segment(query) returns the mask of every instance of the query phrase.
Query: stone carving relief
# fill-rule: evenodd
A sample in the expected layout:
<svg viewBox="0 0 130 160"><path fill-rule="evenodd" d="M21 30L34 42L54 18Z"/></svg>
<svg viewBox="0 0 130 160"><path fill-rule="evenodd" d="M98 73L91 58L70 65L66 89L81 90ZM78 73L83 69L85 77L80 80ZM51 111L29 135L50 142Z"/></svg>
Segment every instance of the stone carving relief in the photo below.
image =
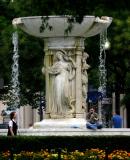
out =
<svg viewBox="0 0 130 160"><path fill-rule="evenodd" d="M51 80L50 89L50 95L51 103L49 107L49 110L51 118L64 118L69 116L67 115L72 115L72 114L74 111L74 104L73 106L74 97L71 97L70 89L72 84L72 82L75 76L75 72L76 66L74 60L68 55L66 51L62 50L56 51L53 58L54 61L51 67L50 65L46 70L47 71L49 75Z"/></svg>
<svg viewBox="0 0 130 160"><path fill-rule="evenodd" d="M88 70L90 66L87 64L87 60L89 56L86 52L83 52L82 61L82 78L81 76L82 83L82 105L83 109L86 109L86 104L87 92L88 92L87 88L88 84L87 86L88 82L88 77L87 70Z"/></svg>

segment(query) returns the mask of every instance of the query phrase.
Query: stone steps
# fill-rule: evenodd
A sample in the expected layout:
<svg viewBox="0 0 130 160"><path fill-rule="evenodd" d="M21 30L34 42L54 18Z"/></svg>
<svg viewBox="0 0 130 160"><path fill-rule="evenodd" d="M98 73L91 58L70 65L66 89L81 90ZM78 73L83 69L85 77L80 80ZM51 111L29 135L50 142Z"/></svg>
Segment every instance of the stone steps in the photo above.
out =
<svg viewBox="0 0 130 160"><path fill-rule="evenodd" d="M130 136L130 129L128 128L118 128L120 129L112 128L104 128L100 130L99 129L97 130L82 129L76 128L51 128L53 129L49 128L45 129L46 128L42 129L34 129L28 128L30 129L19 129L18 131L18 135L21 136ZM0 136L7 135L7 129L0 129Z"/></svg>

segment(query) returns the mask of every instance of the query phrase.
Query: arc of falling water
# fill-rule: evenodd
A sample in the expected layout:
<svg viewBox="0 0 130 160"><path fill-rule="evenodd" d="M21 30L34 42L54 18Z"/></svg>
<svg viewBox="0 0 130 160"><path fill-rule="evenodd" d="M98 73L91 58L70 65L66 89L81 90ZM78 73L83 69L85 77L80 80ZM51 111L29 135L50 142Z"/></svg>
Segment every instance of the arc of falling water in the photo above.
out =
<svg viewBox="0 0 130 160"><path fill-rule="evenodd" d="M105 97L106 95L106 74L107 74L105 65L106 59L105 45L106 41L106 35L107 37L106 32L107 31L105 31L101 33L100 36L100 48L99 63L100 61L99 68L99 92L103 93L102 94L102 97Z"/></svg>
<svg viewBox="0 0 130 160"><path fill-rule="evenodd" d="M105 65L106 59L105 45L107 41L107 30L106 30L101 33L100 34L100 48L99 63L100 61L99 68L99 86L98 91L102 94L102 98L105 97L106 97L106 80L107 82L106 77L107 73ZM102 120L102 103L100 99L99 102L98 108L99 118L101 122Z"/></svg>
<svg viewBox="0 0 130 160"><path fill-rule="evenodd" d="M11 97L13 104L11 107L12 110L14 110L18 108L20 104L20 100L19 96L20 92L19 81L18 77L19 79L19 61L18 46L18 34L17 32L18 31L14 32L12 38L12 42L14 47L13 52L14 53L13 56L13 63L12 68L11 83L11 96L13 97Z"/></svg>

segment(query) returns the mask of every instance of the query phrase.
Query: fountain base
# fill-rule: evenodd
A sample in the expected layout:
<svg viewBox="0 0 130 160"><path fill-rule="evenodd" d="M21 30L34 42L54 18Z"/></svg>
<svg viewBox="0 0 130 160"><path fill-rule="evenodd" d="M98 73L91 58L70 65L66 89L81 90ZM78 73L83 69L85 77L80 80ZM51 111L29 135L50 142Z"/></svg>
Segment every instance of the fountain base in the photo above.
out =
<svg viewBox="0 0 130 160"><path fill-rule="evenodd" d="M130 129L128 128L106 128L94 130L87 129L73 128L65 128L67 129L61 128L57 129L53 128L36 129L31 129L31 128L29 129L19 129L18 131L18 135L23 136L90 136L88 137L99 136L97 137L102 136L129 136L130 134ZM6 136L7 134L7 129L0 129L0 136Z"/></svg>
<svg viewBox="0 0 130 160"><path fill-rule="evenodd" d="M86 128L86 120L82 118L69 118L65 119L47 119L43 120L40 122L36 122L33 127L33 128L37 129L36 128L40 129L38 128L82 128L80 129Z"/></svg>

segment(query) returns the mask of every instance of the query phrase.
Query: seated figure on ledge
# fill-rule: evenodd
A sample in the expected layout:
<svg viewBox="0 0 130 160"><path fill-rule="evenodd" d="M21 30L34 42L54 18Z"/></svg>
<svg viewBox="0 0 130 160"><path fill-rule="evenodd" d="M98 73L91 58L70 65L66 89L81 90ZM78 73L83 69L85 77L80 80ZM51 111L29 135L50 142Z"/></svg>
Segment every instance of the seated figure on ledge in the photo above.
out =
<svg viewBox="0 0 130 160"><path fill-rule="evenodd" d="M98 114L96 113L94 108L91 108L88 114L87 115L86 120L87 118L87 122L86 127L89 129L101 129L103 127L101 122L99 122Z"/></svg>

